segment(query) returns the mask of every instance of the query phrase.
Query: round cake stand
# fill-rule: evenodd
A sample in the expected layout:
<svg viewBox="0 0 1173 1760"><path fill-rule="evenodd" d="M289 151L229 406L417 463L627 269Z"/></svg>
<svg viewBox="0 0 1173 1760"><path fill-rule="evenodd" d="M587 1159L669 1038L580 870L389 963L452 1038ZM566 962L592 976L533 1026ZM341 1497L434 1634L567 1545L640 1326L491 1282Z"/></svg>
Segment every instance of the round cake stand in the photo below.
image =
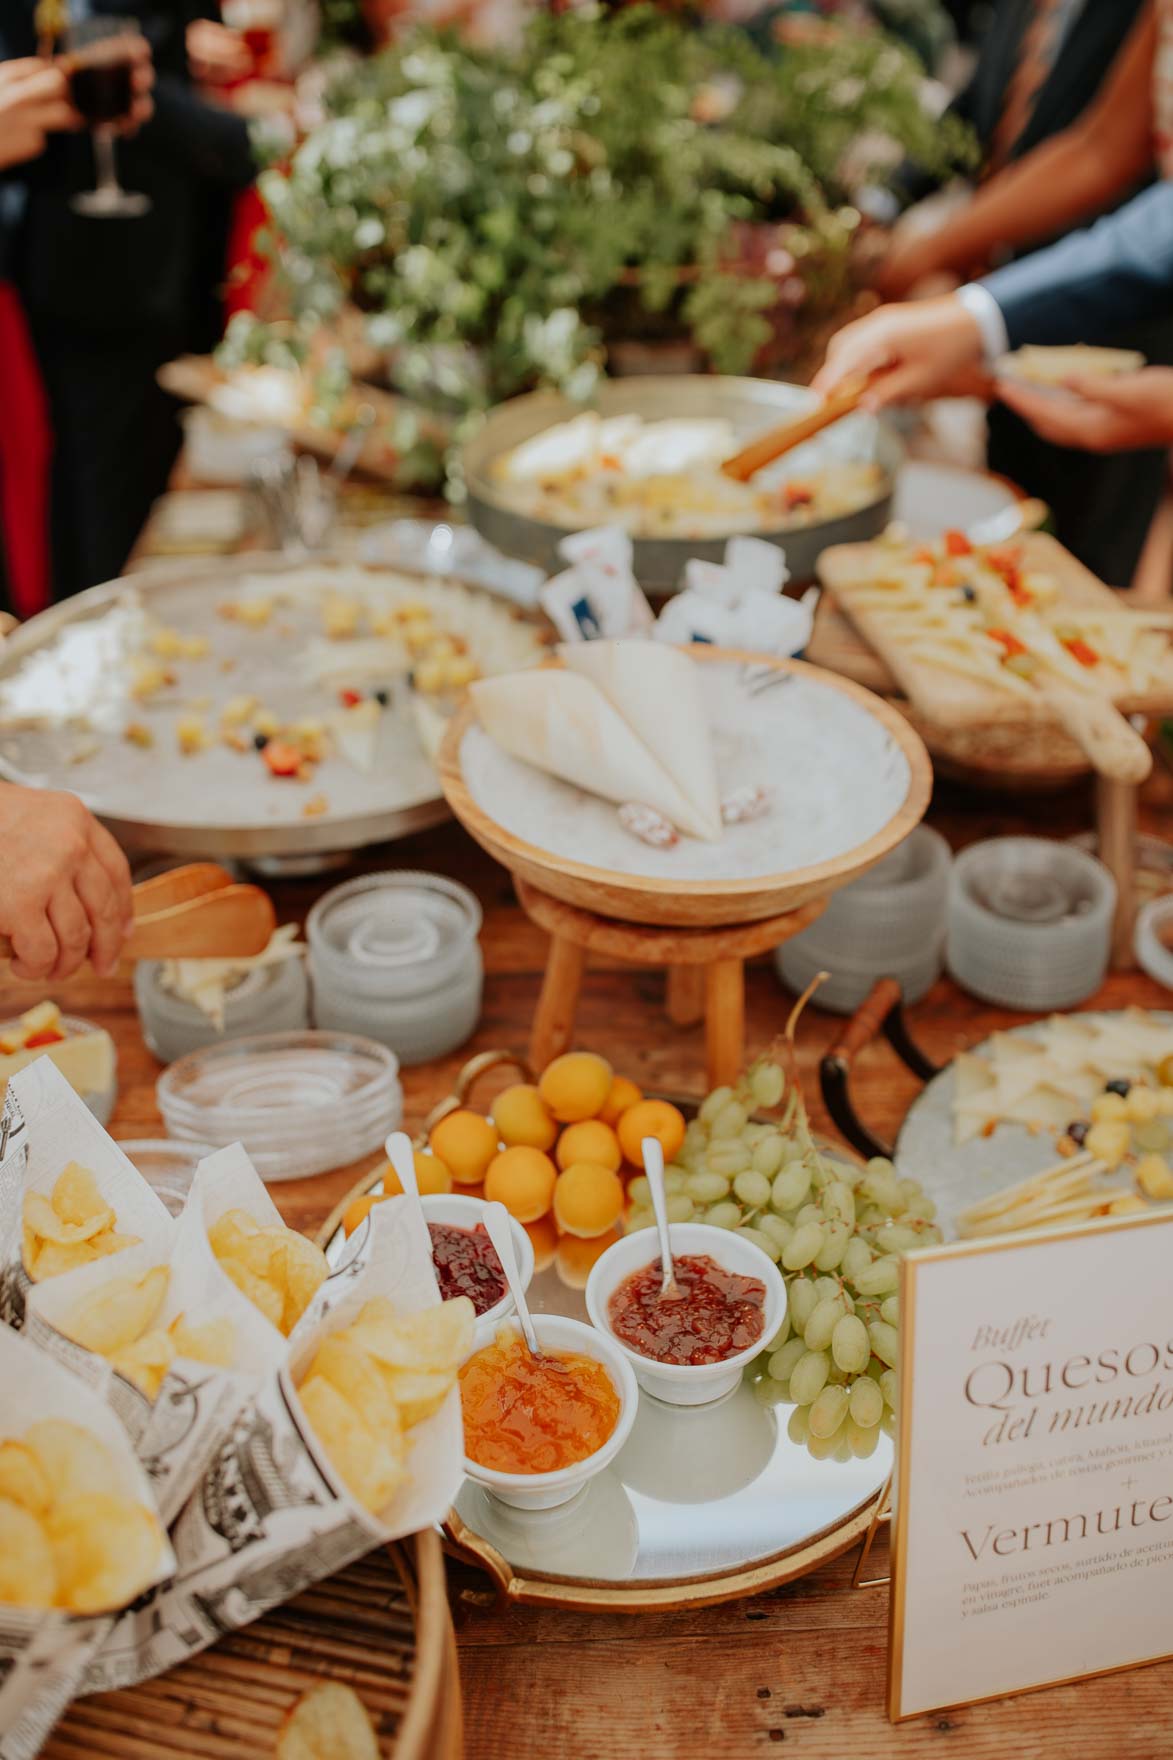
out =
<svg viewBox="0 0 1173 1760"><path fill-rule="evenodd" d="M530 1041L530 1061L537 1071L571 1047L587 956L592 953L638 966L663 967L667 973L667 1014L674 1024L685 1026L704 1020L708 1088L736 1083L744 1062L744 961L769 951L811 925L824 911L825 899L812 900L789 912L745 923L699 928L664 927L617 921L551 896L520 876L514 876L518 898L528 917L550 935L550 948Z"/></svg>

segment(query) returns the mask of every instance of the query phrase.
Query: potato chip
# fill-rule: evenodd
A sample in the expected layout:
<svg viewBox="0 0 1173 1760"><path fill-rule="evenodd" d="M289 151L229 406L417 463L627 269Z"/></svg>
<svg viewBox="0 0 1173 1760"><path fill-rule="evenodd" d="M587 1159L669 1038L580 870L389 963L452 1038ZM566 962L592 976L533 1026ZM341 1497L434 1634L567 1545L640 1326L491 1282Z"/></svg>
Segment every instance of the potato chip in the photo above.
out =
<svg viewBox="0 0 1173 1760"><path fill-rule="evenodd" d="M70 1162L55 1182L51 1197L52 1207L65 1223L80 1224L94 1216L101 1215L107 1218L106 1226L114 1226L117 1217L102 1196L93 1172L76 1162Z"/></svg>
<svg viewBox="0 0 1173 1760"><path fill-rule="evenodd" d="M288 1336L329 1274L329 1267L324 1252L314 1243L294 1230L285 1230L280 1259L285 1295L282 1330Z"/></svg>
<svg viewBox="0 0 1173 1760"><path fill-rule="evenodd" d="M259 1226L247 1212L237 1209L225 1213L208 1228L208 1239L216 1258L228 1258L241 1259L240 1246L241 1241L259 1232Z"/></svg>
<svg viewBox="0 0 1173 1760"><path fill-rule="evenodd" d="M231 1318L221 1317L193 1325L188 1324L182 1313L173 1319L168 1330L177 1355L199 1363L226 1368L233 1367L236 1353L236 1330Z"/></svg>
<svg viewBox="0 0 1173 1760"><path fill-rule="evenodd" d="M325 1339L310 1365L305 1380L321 1376L333 1385L379 1436L399 1438L402 1428L399 1412L377 1363L347 1331L340 1331Z"/></svg>
<svg viewBox="0 0 1173 1760"><path fill-rule="evenodd" d="M15 1502L39 1517L49 1506L53 1495L51 1482L42 1464L25 1442L10 1439L0 1443L0 1498Z"/></svg>
<svg viewBox="0 0 1173 1760"><path fill-rule="evenodd" d="M56 1500L82 1492L119 1492L122 1482L116 1462L109 1450L92 1432L67 1420L47 1419L35 1423L23 1434L23 1444L34 1456L46 1475Z"/></svg>
<svg viewBox="0 0 1173 1760"><path fill-rule="evenodd" d="M277 1283L280 1275L280 1257L286 1231L281 1227L276 1226L238 1237L234 1251L230 1256L257 1276L270 1282Z"/></svg>
<svg viewBox="0 0 1173 1760"><path fill-rule="evenodd" d="M379 1745L369 1716L361 1700L351 1687L336 1682L322 1682L303 1695L283 1721L276 1743L276 1760L379 1760Z"/></svg>
<svg viewBox="0 0 1173 1760"><path fill-rule="evenodd" d="M383 1365L382 1370L384 1381L399 1411L404 1428L409 1429L435 1414L443 1404L454 1382L454 1372L397 1370Z"/></svg>
<svg viewBox="0 0 1173 1760"><path fill-rule="evenodd" d="M463 1296L411 1313L397 1313L385 1298L376 1298L364 1306L353 1328L354 1336L379 1360L394 1368L412 1370L455 1370L472 1349L475 1311L468 1298Z"/></svg>
<svg viewBox="0 0 1173 1760"><path fill-rule="evenodd" d="M0 1604L23 1607L48 1608L54 1605L57 1595L57 1569L52 1548L44 1527L34 1514L19 1503L0 1496Z"/></svg>
<svg viewBox="0 0 1173 1760"><path fill-rule="evenodd" d="M30 1191L25 1194L23 1210L23 1222L34 1234L45 1240L64 1244L85 1241L98 1234L115 1222L114 1213L107 1205L84 1220L73 1223L62 1220L48 1198L38 1191Z"/></svg>
<svg viewBox="0 0 1173 1760"><path fill-rule="evenodd" d="M74 1495L57 1502L46 1519L45 1530L57 1569L59 1604L77 1613L94 1614L119 1609L134 1599L151 1582L163 1551L164 1536L157 1518L145 1506L126 1496L90 1492Z"/></svg>
<svg viewBox="0 0 1173 1760"><path fill-rule="evenodd" d="M175 1346L169 1334L161 1329L154 1329L120 1350L111 1354L109 1360L116 1371L135 1384L153 1402L157 1397L167 1372L176 1354Z"/></svg>
<svg viewBox="0 0 1173 1760"><path fill-rule="evenodd" d="M283 1292L238 1261L232 1258L221 1258L219 1262L223 1271L228 1275L240 1290L276 1328L280 1329L284 1308Z"/></svg>
<svg viewBox="0 0 1173 1760"><path fill-rule="evenodd" d="M151 1326L164 1300L169 1280L168 1267L155 1266L140 1278L128 1276L114 1277L78 1300L57 1323L58 1330L85 1348L105 1356L111 1356L136 1340Z"/></svg>
<svg viewBox="0 0 1173 1760"><path fill-rule="evenodd" d="M66 1244L42 1241L32 1264L26 1250L25 1267L32 1281L38 1282L94 1262L99 1258L117 1253L131 1246L140 1244L140 1237L117 1234L109 1229L87 1240Z"/></svg>
<svg viewBox="0 0 1173 1760"><path fill-rule="evenodd" d="M299 1393L305 1415L335 1470L360 1503L375 1514L385 1507L407 1474L402 1457L371 1429L347 1399L324 1377L316 1375L302 1384Z"/></svg>

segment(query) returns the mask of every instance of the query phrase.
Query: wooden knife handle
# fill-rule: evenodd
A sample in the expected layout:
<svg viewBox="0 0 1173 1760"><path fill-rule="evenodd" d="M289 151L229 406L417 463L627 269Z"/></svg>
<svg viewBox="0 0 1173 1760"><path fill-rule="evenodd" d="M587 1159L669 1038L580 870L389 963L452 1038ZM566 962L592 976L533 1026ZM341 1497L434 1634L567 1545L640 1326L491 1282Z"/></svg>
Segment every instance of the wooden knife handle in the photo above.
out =
<svg viewBox="0 0 1173 1760"><path fill-rule="evenodd" d="M827 396L819 406L789 422L771 429L724 462L721 468L725 475L739 482L745 482L766 466L856 409L869 383L868 379L855 379L845 383Z"/></svg>
<svg viewBox="0 0 1173 1760"><path fill-rule="evenodd" d="M1153 761L1151 750L1120 711L1106 697L1049 682L1043 686L1043 694L1066 730L1084 752L1098 773L1117 781L1134 785L1144 781L1151 772Z"/></svg>

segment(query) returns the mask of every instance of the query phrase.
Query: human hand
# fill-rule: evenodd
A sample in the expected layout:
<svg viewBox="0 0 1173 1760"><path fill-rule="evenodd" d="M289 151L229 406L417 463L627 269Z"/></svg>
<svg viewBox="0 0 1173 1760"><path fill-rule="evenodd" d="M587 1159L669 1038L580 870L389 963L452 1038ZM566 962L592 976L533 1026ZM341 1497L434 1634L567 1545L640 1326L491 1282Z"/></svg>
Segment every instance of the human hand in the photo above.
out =
<svg viewBox="0 0 1173 1760"><path fill-rule="evenodd" d="M844 327L830 341L825 362L813 381L813 389L824 395L851 378L876 376L862 400L863 407L876 410L895 404L920 401L949 392L971 378L983 359L982 330L973 316L956 298L948 297L899 306L886 306Z"/></svg>
<svg viewBox="0 0 1173 1760"><path fill-rule="evenodd" d="M245 79L253 72L253 57L242 35L220 23L206 19L197 19L188 24L185 41L189 67L193 78L199 83L207 85L228 85Z"/></svg>
<svg viewBox="0 0 1173 1760"><path fill-rule="evenodd" d="M133 899L129 865L116 842L75 796L0 783L0 930L12 940L14 953L11 971L17 978L61 980L72 974L88 957L101 977L112 974L133 919Z"/></svg>
<svg viewBox="0 0 1173 1760"><path fill-rule="evenodd" d="M119 125L119 133L125 136L132 135L152 116L154 107L152 94L155 81L155 74L150 43L143 35L136 34L129 39L132 65L133 106L129 117Z"/></svg>
<svg viewBox="0 0 1173 1760"><path fill-rule="evenodd" d="M1063 446L1100 453L1173 446L1173 367L1151 367L1120 376L1078 375L1064 382L1069 395L1054 395L1011 380L998 381L999 399L1021 416L1042 438Z"/></svg>
<svg viewBox="0 0 1173 1760"><path fill-rule="evenodd" d="M0 169L32 160L44 151L48 133L79 129L83 122L70 101L65 71L60 64L37 57L0 61Z"/></svg>
<svg viewBox="0 0 1173 1760"><path fill-rule="evenodd" d="M938 275L940 268L933 246L933 237L922 235L902 238L898 233L872 272L872 285L884 302L894 302L906 299L920 283Z"/></svg>

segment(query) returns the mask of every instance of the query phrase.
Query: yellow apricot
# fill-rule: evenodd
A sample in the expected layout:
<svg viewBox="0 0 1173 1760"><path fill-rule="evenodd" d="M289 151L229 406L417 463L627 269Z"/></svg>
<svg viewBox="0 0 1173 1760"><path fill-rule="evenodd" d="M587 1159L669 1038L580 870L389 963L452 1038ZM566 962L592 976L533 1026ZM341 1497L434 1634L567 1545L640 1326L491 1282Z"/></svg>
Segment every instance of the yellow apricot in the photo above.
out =
<svg viewBox="0 0 1173 1760"><path fill-rule="evenodd" d="M598 1116L605 1123L614 1127L622 1113L643 1099L642 1091L633 1081L623 1076L615 1076L605 1103Z"/></svg>
<svg viewBox="0 0 1173 1760"><path fill-rule="evenodd" d="M488 1165L500 1148L496 1129L487 1119L469 1110L461 1109L448 1114L433 1127L429 1139L429 1147L450 1171L453 1180L460 1185L477 1185L483 1180Z"/></svg>
<svg viewBox="0 0 1173 1760"><path fill-rule="evenodd" d="M555 1158L560 1169L564 1171L576 1162L589 1162L599 1164L618 1172L623 1158L618 1139L610 1127L597 1120L585 1120L566 1127L559 1138Z"/></svg>
<svg viewBox="0 0 1173 1760"><path fill-rule="evenodd" d="M548 1214L532 1222L523 1225L530 1240L534 1252L535 1266L535 1273L540 1273L549 1267L554 1261L558 1243L558 1233L552 1218Z"/></svg>
<svg viewBox="0 0 1173 1760"><path fill-rule="evenodd" d="M683 1143L685 1132L685 1121L678 1109L667 1102L659 1100L643 1100L624 1112L617 1127L619 1140L625 1158L639 1168L644 1168L642 1140L649 1136L658 1139L663 1148L665 1163L671 1163Z"/></svg>
<svg viewBox="0 0 1173 1760"><path fill-rule="evenodd" d="M530 1146L545 1152L554 1146L559 1127L547 1109L536 1087L529 1084L516 1084L500 1092L493 1101L491 1113L501 1140L507 1146Z"/></svg>
<svg viewBox="0 0 1173 1760"><path fill-rule="evenodd" d="M570 1052L553 1060L542 1074L539 1084L541 1098L556 1120L562 1123L571 1123L596 1117L606 1101L611 1089L613 1074L611 1067L601 1056L587 1052Z"/></svg>
<svg viewBox="0 0 1173 1760"><path fill-rule="evenodd" d="M624 1185L612 1169L596 1163L579 1162L570 1166L559 1176L554 1190L553 1205L555 1221L563 1233L592 1239L613 1228L623 1214L625 1198Z"/></svg>
<svg viewBox="0 0 1173 1760"><path fill-rule="evenodd" d="M559 1280L570 1289L584 1289L594 1265L606 1250L622 1237L622 1230L616 1226L597 1237L587 1239L566 1234L557 1242L556 1267Z"/></svg>
<svg viewBox="0 0 1173 1760"><path fill-rule="evenodd" d="M484 1196L487 1201L500 1201L517 1220L523 1223L533 1222L548 1213L557 1175L554 1165L547 1155L531 1147L520 1145L503 1150L490 1163L485 1179Z"/></svg>

